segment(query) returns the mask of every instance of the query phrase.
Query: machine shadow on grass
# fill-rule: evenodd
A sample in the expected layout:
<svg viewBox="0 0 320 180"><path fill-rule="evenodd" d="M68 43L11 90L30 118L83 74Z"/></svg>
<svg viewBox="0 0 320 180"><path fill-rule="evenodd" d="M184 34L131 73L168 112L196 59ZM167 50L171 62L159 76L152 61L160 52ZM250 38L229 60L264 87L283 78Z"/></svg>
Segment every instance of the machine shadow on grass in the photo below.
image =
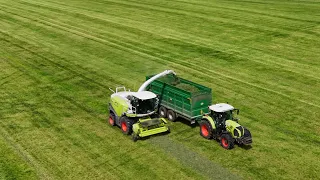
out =
<svg viewBox="0 0 320 180"><path fill-rule="evenodd" d="M178 117L175 122L172 123L176 123L179 122L192 128L194 128L198 127L198 122L196 122L192 124L191 125L190 121L180 117Z"/></svg>
<svg viewBox="0 0 320 180"><path fill-rule="evenodd" d="M245 150L249 150L252 149L252 146L250 145L246 146L238 146L241 148Z"/></svg>
<svg viewBox="0 0 320 180"><path fill-rule="evenodd" d="M252 149L252 145L241 145L237 144L238 147L245 150L249 150Z"/></svg>

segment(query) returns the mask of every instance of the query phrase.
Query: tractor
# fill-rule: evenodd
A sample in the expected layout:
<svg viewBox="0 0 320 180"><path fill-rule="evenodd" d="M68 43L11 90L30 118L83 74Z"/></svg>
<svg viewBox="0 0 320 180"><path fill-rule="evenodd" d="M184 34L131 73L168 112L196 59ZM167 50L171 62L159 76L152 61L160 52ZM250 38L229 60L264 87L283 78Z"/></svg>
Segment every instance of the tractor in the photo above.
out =
<svg viewBox="0 0 320 180"><path fill-rule="evenodd" d="M133 142L139 139L139 138L165 132L170 132L170 129L167 123L166 119L157 117L157 115L159 100L156 94L152 92L145 90L147 86L151 83L156 79L169 74L175 74L174 71L166 70L143 83L137 92L132 92L124 87L117 87L115 91L110 89L113 93L111 96L109 106L109 116L108 121L111 126L119 126L124 134L127 135L133 134L132 135Z"/></svg>
<svg viewBox="0 0 320 180"><path fill-rule="evenodd" d="M199 123L200 127L200 135L207 139L212 139L219 140L222 147L226 149L232 149L235 143L242 145L251 145L252 141L252 137L250 131L246 128L237 123L239 119L234 116L239 113L239 109L236 109L232 106L228 104L224 103L220 103L209 106L210 113L203 116L202 119Z"/></svg>

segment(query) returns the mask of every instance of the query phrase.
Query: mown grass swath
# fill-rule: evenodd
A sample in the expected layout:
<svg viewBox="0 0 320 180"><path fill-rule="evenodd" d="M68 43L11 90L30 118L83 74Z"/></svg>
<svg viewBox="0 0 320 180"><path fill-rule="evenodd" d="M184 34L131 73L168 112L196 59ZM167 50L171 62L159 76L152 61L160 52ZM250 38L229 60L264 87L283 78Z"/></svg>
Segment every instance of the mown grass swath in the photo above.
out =
<svg viewBox="0 0 320 180"><path fill-rule="evenodd" d="M257 179L313 179L319 177L319 145L320 125L318 121L320 105L320 50L320 21L318 15L320 3L315 1L195 1L191 0L171 1L115 1L109 0L81 1L42 1L38 0L26 1L8 1L2 0L0 4L0 94L1 98L0 115L0 145L3 156L0 156L0 177L21 179L32 178L64 179L68 178L77 179L89 178L112 179L142 178L207 179L216 173L218 177L229 177ZM173 69L182 77L213 88L214 102L228 102L241 109L241 123L252 131L254 144L251 149L237 147L231 151L226 151L215 142L201 138L198 127L188 126L184 121L171 124L171 134L164 138L157 137L133 143L130 138L122 135L119 129L107 126L105 120L108 115L108 102L111 92L107 89L121 84L136 90L148 75L160 72L166 69ZM186 157L191 154L207 160L204 164L197 163L190 165ZM213 170L206 172L203 166L218 167L225 170L221 171ZM179 153L172 153L172 146L178 151L187 151Z"/></svg>

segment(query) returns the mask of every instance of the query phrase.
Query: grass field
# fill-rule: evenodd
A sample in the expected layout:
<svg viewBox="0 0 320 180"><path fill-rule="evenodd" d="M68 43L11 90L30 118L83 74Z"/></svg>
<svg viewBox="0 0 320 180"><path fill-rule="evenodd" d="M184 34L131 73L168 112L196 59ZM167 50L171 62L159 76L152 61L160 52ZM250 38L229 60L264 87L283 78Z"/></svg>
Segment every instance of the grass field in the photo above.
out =
<svg viewBox="0 0 320 180"><path fill-rule="evenodd" d="M216 179L319 179L320 157L320 2L315 0L298 1L252 0L248 1L182 0L173 1L147 0L96 0L92 1L76 0L0 0L0 175L0 179ZM225 150L216 142L206 140L199 135L199 129L181 121L172 124L170 135L153 137L134 143L117 128L106 125L110 92L108 88L123 85L135 90L144 82L145 76L161 72L166 69L173 69L182 77L213 88L214 102L228 102L241 109L239 122L251 130L254 142L252 148L237 147L229 151Z"/></svg>

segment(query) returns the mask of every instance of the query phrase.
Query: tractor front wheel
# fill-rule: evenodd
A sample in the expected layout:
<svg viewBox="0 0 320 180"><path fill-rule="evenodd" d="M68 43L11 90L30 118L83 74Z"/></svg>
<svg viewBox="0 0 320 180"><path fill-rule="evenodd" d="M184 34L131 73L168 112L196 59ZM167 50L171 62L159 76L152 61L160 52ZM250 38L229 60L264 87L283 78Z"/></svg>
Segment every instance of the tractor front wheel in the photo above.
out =
<svg viewBox="0 0 320 180"><path fill-rule="evenodd" d="M234 140L230 134L226 133L224 134L222 134L221 137L220 143L223 148L228 149L232 149L234 146Z"/></svg>
<svg viewBox="0 0 320 180"><path fill-rule="evenodd" d="M128 135L130 135L132 132L133 121L130 119L126 117L122 117L120 121L120 127L123 133L123 134Z"/></svg>
<svg viewBox="0 0 320 180"><path fill-rule="evenodd" d="M200 135L205 138L207 139L211 139L212 137L212 127L208 121L205 120L201 120L203 121L200 121L199 126L200 124Z"/></svg>

